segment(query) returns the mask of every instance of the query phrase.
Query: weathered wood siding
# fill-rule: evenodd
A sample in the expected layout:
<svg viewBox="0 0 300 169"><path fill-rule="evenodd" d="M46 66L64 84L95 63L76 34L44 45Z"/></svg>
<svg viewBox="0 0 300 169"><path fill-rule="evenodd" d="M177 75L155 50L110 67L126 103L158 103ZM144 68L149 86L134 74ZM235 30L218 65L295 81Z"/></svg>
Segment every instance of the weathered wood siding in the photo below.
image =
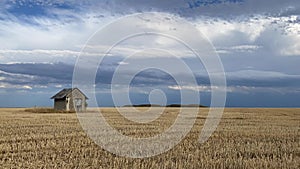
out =
<svg viewBox="0 0 300 169"><path fill-rule="evenodd" d="M66 100L64 99L55 99L54 102L54 109L59 110L65 110L66 108Z"/></svg>

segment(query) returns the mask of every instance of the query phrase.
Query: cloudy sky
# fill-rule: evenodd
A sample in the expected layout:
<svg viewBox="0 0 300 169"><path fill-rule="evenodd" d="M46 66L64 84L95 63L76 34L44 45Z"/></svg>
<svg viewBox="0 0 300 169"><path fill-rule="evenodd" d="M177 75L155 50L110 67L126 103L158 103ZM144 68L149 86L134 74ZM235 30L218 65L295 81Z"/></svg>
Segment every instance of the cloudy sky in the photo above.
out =
<svg viewBox="0 0 300 169"><path fill-rule="evenodd" d="M95 32L118 19L131 14L149 12L160 12L172 16L168 20L179 18L186 20L204 35L213 45L222 62L225 71L227 82L227 106L256 107L300 107L300 9L300 3L296 0L273 0L269 1L253 0L178 0L166 1L154 0L150 1L138 0L89 0L85 1L69 0L2 0L0 6L0 107L17 107L50 106L54 103L49 98L63 88L71 87L74 66L81 51ZM113 106L110 89L114 72L119 65L132 67L135 59L131 60L131 64L123 59L132 52L145 46L156 47L167 46L169 51L177 54L191 68L198 82L198 86L184 86L178 87L173 77L165 72L149 69L140 72L131 82L130 97L133 104L147 103L149 92L154 89L161 89L166 93L167 103L180 103L179 90L197 90L201 96L201 104L209 105L211 88L210 81L204 67L193 58L190 53L173 44L171 45L166 37L137 37L131 41L121 44L111 53L105 57L100 65L95 81L96 95L100 106ZM152 56L156 54L146 52L140 55L147 63L151 62L172 67L170 58L165 56ZM158 25L149 21L149 27L154 31L159 31L164 26L163 22ZM107 38L111 37L123 27L107 32ZM117 92L128 92L120 84ZM174 30L182 26L180 22ZM97 56L97 54L88 53L87 55ZM160 98L154 101L160 103ZM192 36L187 32L187 36Z"/></svg>

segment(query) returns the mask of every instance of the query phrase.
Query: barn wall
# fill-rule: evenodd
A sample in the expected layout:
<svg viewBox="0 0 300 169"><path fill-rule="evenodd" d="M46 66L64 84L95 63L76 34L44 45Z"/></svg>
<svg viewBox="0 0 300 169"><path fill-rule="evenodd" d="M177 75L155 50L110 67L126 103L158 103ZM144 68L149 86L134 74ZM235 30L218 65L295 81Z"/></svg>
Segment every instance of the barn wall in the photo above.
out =
<svg viewBox="0 0 300 169"><path fill-rule="evenodd" d="M76 98L80 99L82 100L81 105L81 110L79 111L83 111L86 110L86 104L85 106L86 100L86 99L84 95L77 89L74 89L71 94L68 95L69 100L68 104L70 105L68 106L70 110L74 110L76 109L75 104L75 102L74 102Z"/></svg>
<svg viewBox="0 0 300 169"><path fill-rule="evenodd" d="M55 99L54 102L54 109L59 110L65 110L66 108L66 103L65 99Z"/></svg>

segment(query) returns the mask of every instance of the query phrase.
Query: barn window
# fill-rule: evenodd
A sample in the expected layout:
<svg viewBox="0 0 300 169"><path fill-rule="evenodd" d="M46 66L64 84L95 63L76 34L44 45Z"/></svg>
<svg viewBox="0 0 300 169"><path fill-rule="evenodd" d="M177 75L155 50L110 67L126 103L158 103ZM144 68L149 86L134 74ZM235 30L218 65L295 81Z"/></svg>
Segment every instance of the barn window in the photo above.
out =
<svg viewBox="0 0 300 169"><path fill-rule="evenodd" d="M75 105L76 111L81 111L82 109L82 99L80 98L75 98L74 103L75 101Z"/></svg>
<svg viewBox="0 0 300 169"><path fill-rule="evenodd" d="M75 105L78 106L82 105L82 99L80 98L75 98Z"/></svg>

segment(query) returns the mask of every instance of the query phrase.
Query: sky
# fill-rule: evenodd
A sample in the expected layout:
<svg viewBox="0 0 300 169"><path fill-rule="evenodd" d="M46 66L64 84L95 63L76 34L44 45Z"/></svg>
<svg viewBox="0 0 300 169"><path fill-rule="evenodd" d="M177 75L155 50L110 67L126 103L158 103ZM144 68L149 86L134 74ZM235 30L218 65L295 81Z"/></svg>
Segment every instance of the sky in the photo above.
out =
<svg viewBox="0 0 300 169"><path fill-rule="evenodd" d="M0 107L16 107L53 106L53 101L49 98L62 89L72 87L72 81L74 66L78 57L90 38L100 29L122 17L138 13L154 12L170 15L169 21L180 17L188 22L211 42L223 65L227 84L227 93L226 106L231 107L300 107L300 3L296 0L274 0L270 1L252 0L178 0L166 1L154 0L150 1L138 0L88 0L84 1L74 0L2 0L0 6ZM143 70L134 77L130 84L130 98L133 104L148 103L151 91L159 89L166 93L167 104L180 103L180 90L192 90L200 93L200 103L204 105L210 105L211 91L214 86L210 86L210 80L204 66L195 59L190 53L171 43L164 37L154 37L148 36L135 39L119 45L115 50L105 57L99 66L94 85L99 106L114 106L111 93L112 76L118 66L132 66L138 59L132 58L131 64L123 59L131 53L145 46L152 47L166 47L177 55L190 67L196 78L198 86L184 86L178 87L173 77L169 74L160 70L154 69ZM141 54L139 58L148 63L162 64L172 68L172 61L170 56L157 55L153 52ZM149 22L148 26L154 31L160 31L164 26L163 22L159 24ZM113 84L118 86L117 91L121 94L127 92L125 87L120 84ZM107 33L107 38L112 38L122 27ZM162 99L156 98L153 103L161 104ZM186 75L177 66L178 74ZM183 25L179 24L174 29L178 29ZM140 20L132 20L132 25ZM123 78L129 73L125 71ZM185 36L191 36L188 31ZM104 46L106 40L101 40ZM90 96L89 90L85 93Z"/></svg>

